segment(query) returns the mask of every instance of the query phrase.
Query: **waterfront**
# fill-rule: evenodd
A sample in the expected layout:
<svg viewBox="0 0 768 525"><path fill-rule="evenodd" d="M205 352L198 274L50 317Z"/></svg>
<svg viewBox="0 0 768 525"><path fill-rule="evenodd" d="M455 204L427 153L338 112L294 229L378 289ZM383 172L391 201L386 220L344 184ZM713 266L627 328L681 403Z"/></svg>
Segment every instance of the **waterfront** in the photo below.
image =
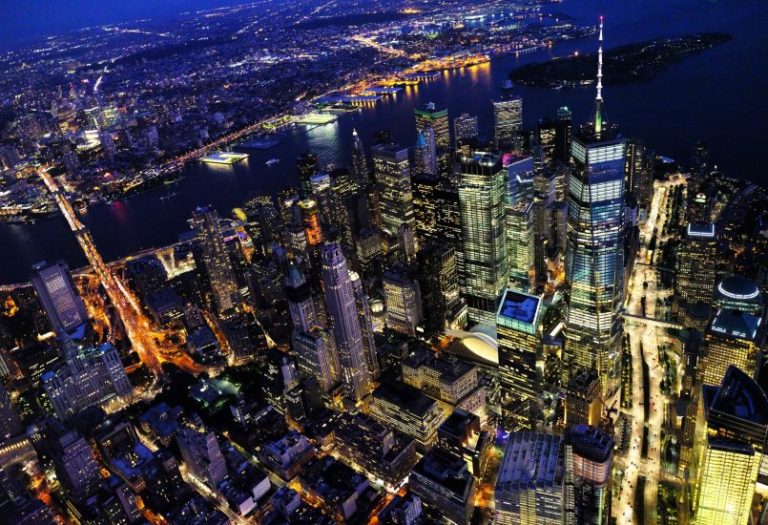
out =
<svg viewBox="0 0 768 525"><path fill-rule="evenodd" d="M765 184L768 177L757 168L768 163L768 146L763 124L768 118L768 108L762 99L768 90L768 38L761 24L768 15L768 5L762 0L743 0L725 3L690 0L633 0L620 3L595 0L567 0L555 8L576 18L579 23L589 23L601 13L606 15L606 38L608 47L666 35L670 36L703 31L721 31L733 34L734 40L670 68L649 82L607 87L606 100L609 119L619 122L625 135L641 137L665 155L686 160L698 138L709 143L713 158L727 174ZM496 57L493 62L462 70L445 71L433 82L405 88L397 97L354 113L341 115L337 122L305 132L298 128L287 135L280 144L268 150L251 150L249 160L230 167L208 166L195 162L186 166L184 177L170 189L162 187L110 205L94 205L83 217L105 259L110 260L144 248L172 243L187 226L186 222L194 206L211 202L224 216L252 192L274 192L296 181L294 157L308 148L317 153L323 163L347 164L353 127L357 129L368 145L375 130L388 126L397 142L410 145L416 141L411 109L427 100L448 105L452 119L464 111L478 115L482 133L487 135L491 124L491 99L514 66L579 51L594 52L595 43L589 40L562 44L551 50L516 56ZM74 268L86 262L63 217L30 224L0 224L0 245L9 256L0 260L0 274L5 282L25 281L31 264L42 259L64 259ZM553 115L560 105L570 106L577 124L586 118L591 108L592 88L555 91L522 87L526 128L533 126L538 118ZM267 168L266 160L279 158L281 162ZM730 130L723 134L723 122Z"/></svg>

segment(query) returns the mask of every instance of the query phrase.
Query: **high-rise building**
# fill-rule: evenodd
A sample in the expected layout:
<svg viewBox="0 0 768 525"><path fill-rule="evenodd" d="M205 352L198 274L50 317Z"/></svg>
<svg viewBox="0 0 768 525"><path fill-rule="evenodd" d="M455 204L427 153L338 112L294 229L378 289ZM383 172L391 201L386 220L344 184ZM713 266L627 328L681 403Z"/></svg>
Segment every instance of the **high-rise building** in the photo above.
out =
<svg viewBox="0 0 768 525"><path fill-rule="evenodd" d="M449 522L458 525L469 523L474 506L475 483L466 463L463 458L436 446L424 456L412 470L409 480L409 485L412 491L421 498L425 505L435 510L437 514Z"/></svg>
<svg viewBox="0 0 768 525"><path fill-rule="evenodd" d="M432 102L428 102L422 106L414 109L417 131L423 130L429 127L434 130L436 148L441 149L446 149L450 148L450 126L447 108L439 108Z"/></svg>
<svg viewBox="0 0 768 525"><path fill-rule="evenodd" d="M569 151L571 138L571 111L565 106L559 109L556 119L546 119L540 120L537 129L536 140L542 156L542 160L545 165L554 166L559 164L566 165L570 162L570 155Z"/></svg>
<svg viewBox="0 0 768 525"><path fill-rule="evenodd" d="M130 394L132 387L116 349L112 344L107 342L97 347L78 348L70 354L65 362L60 362L52 369L47 370L41 377L41 383L57 416L63 420L73 417L81 410L94 405L112 396L124 396Z"/></svg>
<svg viewBox="0 0 768 525"><path fill-rule="evenodd" d="M429 127L417 131L417 141L413 151L414 163L414 169L415 173L423 173L434 176L437 176L437 154L434 129Z"/></svg>
<svg viewBox="0 0 768 525"><path fill-rule="evenodd" d="M690 305L700 303L711 305L715 283L718 260L717 254L718 252L715 225L711 224L689 224L679 246L676 260L675 285L675 296Z"/></svg>
<svg viewBox="0 0 768 525"><path fill-rule="evenodd" d="M715 309L735 310L754 315L762 315L764 306L763 295L758 284L754 281L738 275L731 275L722 279L718 284L714 292L714 305Z"/></svg>
<svg viewBox="0 0 768 525"><path fill-rule="evenodd" d="M458 262L455 249L450 245L442 243L432 243L422 248L418 255L420 286L423 303L429 306L424 309L424 322L426 335L433 335L441 333L446 327L446 323L455 319L461 304L458 274Z"/></svg>
<svg viewBox="0 0 768 525"><path fill-rule="evenodd" d="M595 369L587 369L571 375L569 382L566 386L564 404L566 426L585 425L597 426L601 424L602 418L602 405L601 384Z"/></svg>
<svg viewBox="0 0 768 525"><path fill-rule="evenodd" d="M236 278L223 240L218 214L212 206L197 207L192 215L191 224L197 235L202 248L202 259L210 284L215 304L220 314L236 307L239 302Z"/></svg>
<svg viewBox="0 0 768 525"><path fill-rule="evenodd" d="M626 165L626 184L627 191L632 193L636 198L641 209L647 209L652 199L653 193L653 152L647 148L640 140L633 139L627 142Z"/></svg>
<svg viewBox="0 0 768 525"><path fill-rule="evenodd" d="M506 172L503 168L499 157L490 153L476 152L470 157L460 157L459 203L463 246L463 261L464 281L462 285L462 292L467 301L469 318L473 321L490 325L495 323L496 302L507 282L507 246L504 227L506 199Z"/></svg>
<svg viewBox="0 0 768 525"><path fill-rule="evenodd" d="M565 451L565 465L572 470L572 476L576 523L587 525L607 525L611 517L611 482L613 447L614 441L610 436L598 428L587 425L578 425L567 428L564 435Z"/></svg>
<svg viewBox="0 0 768 525"><path fill-rule="evenodd" d="M519 138L522 127L522 121L523 101L521 97L514 95L509 95L497 101L493 101L494 125L494 137L497 148L505 150L519 146Z"/></svg>
<svg viewBox="0 0 768 525"><path fill-rule="evenodd" d="M301 194L302 198L308 198L312 193L312 187L311 180L318 170L318 159L316 155L308 151L303 153L297 158L296 165L299 179Z"/></svg>
<svg viewBox="0 0 768 525"><path fill-rule="evenodd" d="M300 210L305 233L307 238L307 243L310 248L318 245L323 242L323 234L320 217L319 209L316 200L310 198L299 201L298 206Z"/></svg>
<svg viewBox="0 0 768 525"><path fill-rule="evenodd" d="M345 258L338 243L332 242L324 245L321 250L322 264L322 279L324 287L328 319L334 334L340 366L340 375L350 398L358 402L371 392L372 380L366 355L353 285Z"/></svg>
<svg viewBox="0 0 768 525"><path fill-rule="evenodd" d="M0 385L0 442L10 437L18 435L23 429L21 422L14 406L10 395L6 389Z"/></svg>
<svg viewBox="0 0 768 525"><path fill-rule="evenodd" d="M714 315L705 335L705 353L703 361L699 366L703 366L703 384L717 385L721 382L729 366L734 365L751 377L755 377L759 370L760 350L765 330L762 317L734 310L720 310Z"/></svg>
<svg viewBox="0 0 768 525"><path fill-rule="evenodd" d="M426 396L413 386L396 381L389 381L383 383L375 389L371 398L370 407L370 415L387 426L412 437L416 440L418 449L423 452L427 451L434 445L437 438L437 429L448 416L439 402Z"/></svg>
<svg viewBox="0 0 768 525"><path fill-rule="evenodd" d="M371 307L367 296L364 289L362 280L358 272L350 271L349 276L351 282L360 324L363 344L363 349L365 361L371 378L377 378L380 372L377 351L375 345L373 319Z"/></svg>
<svg viewBox="0 0 768 525"><path fill-rule="evenodd" d="M101 479L99 467L94 457L92 449L82 435L76 431L70 431L66 429L57 421L47 427L48 447L53 460L57 476L67 495L76 500L80 500L96 492L101 484Z"/></svg>
<svg viewBox="0 0 768 525"><path fill-rule="evenodd" d="M363 144L356 130L353 130L352 171L352 178L360 188L367 188L370 182L370 178L368 162Z"/></svg>
<svg viewBox="0 0 768 525"><path fill-rule="evenodd" d="M306 377L313 378L317 381L319 387L322 392L327 392L337 383L339 365L333 338L330 333L319 327L314 327L307 331L294 332L292 339L298 370Z"/></svg>
<svg viewBox="0 0 768 525"><path fill-rule="evenodd" d="M422 319L422 302L421 293L418 281L409 269L404 267L399 267L385 271L382 278L386 302L386 326L391 330L405 335L416 336L417 329Z"/></svg>
<svg viewBox="0 0 768 525"><path fill-rule="evenodd" d="M288 269L287 275L285 279L285 291L292 322L295 330L304 331L308 331L312 328L319 325L317 314L310 286L299 267L295 264L291 264Z"/></svg>
<svg viewBox="0 0 768 525"><path fill-rule="evenodd" d="M461 142L471 141L478 138L478 121L477 116L464 113L454 119L454 134L457 145Z"/></svg>
<svg viewBox="0 0 768 525"><path fill-rule="evenodd" d="M413 199L409 166L408 150L389 144L381 144L373 147L372 151L373 155L374 173L377 184L380 190L379 211L383 230L391 236L396 237L401 224L414 225L414 218Z"/></svg>
<svg viewBox="0 0 768 525"><path fill-rule="evenodd" d="M504 453L494 491L495 507L494 522L500 525L516 525L525 524L558 525L571 522L565 518L572 510L569 505L566 488L566 469L562 440L556 435L530 432L514 432L509 437Z"/></svg>
<svg viewBox="0 0 768 525"><path fill-rule="evenodd" d="M566 383L569 375L583 369L595 368L600 378L603 392L613 392L619 387L622 326L620 311L623 305L624 273L624 246L625 242L624 205L625 198L624 179L625 140L617 134L617 128L604 121L602 90L602 25L601 21L597 91L594 116L591 122L583 126L572 142L571 151L574 168L569 181L568 195L569 215L565 270L566 287L565 300L565 356L563 367Z"/></svg>
<svg viewBox="0 0 768 525"><path fill-rule="evenodd" d="M704 525L737 524L747 523L751 520L752 503L768 432L768 398L757 382L733 365L727 370L720 386L703 386L694 450L695 460L690 478L694 523Z"/></svg>
<svg viewBox="0 0 768 525"><path fill-rule="evenodd" d="M33 266L32 284L58 337L63 338L76 328L88 320L88 315L82 300L77 293L68 268L64 262L51 263L41 262Z"/></svg>
<svg viewBox="0 0 768 525"><path fill-rule="evenodd" d="M185 427L177 431L176 436L177 443L187 469L199 480L203 482L211 489L216 489L227 476L227 466L214 432L204 428L190 427Z"/></svg>
<svg viewBox="0 0 768 525"><path fill-rule="evenodd" d="M501 395L502 420L506 429L510 430L533 429L536 425L538 401L542 393L542 387L537 365L541 355L541 298L507 289L502 297L496 317Z"/></svg>
<svg viewBox="0 0 768 525"><path fill-rule="evenodd" d="M508 175L508 193L506 211L506 236L507 240L509 272L508 283L511 288L525 292L530 291L533 280L532 276L535 263L534 227L533 216L534 203L533 186L533 160L530 156L512 159L507 165Z"/></svg>

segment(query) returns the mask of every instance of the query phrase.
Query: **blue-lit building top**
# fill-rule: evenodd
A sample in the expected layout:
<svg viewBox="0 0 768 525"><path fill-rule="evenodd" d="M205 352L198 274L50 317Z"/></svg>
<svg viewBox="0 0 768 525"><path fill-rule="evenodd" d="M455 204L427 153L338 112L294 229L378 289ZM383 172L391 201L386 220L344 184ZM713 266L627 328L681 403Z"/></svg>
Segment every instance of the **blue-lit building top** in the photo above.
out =
<svg viewBox="0 0 768 525"><path fill-rule="evenodd" d="M497 324L533 335L537 334L541 313L541 298L536 296L507 289L504 294L500 302L497 314Z"/></svg>
<svg viewBox="0 0 768 525"><path fill-rule="evenodd" d="M740 339L750 341L755 341L757 337L762 320L759 316L750 314L736 310L719 310L713 319L710 328L711 331L722 336Z"/></svg>

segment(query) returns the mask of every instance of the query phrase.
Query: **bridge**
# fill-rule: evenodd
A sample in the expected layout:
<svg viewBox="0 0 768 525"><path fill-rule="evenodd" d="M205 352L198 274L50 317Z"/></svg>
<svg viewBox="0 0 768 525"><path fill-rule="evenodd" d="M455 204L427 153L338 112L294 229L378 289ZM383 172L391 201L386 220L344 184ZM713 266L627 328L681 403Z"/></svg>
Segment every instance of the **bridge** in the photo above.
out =
<svg viewBox="0 0 768 525"><path fill-rule="evenodd" d="M144 313L138 301L122 282L112 272L109 266L105 263L97 249L90 233L80 219L69 201L45 166L41 166L37 172L54 198L70 228L74 232L79 244L122 322L127 336L141 360L156 377L162 374L162 362L170 362L190 373L197 374L205 369L198 364L185 352L172 343L167 333L154 329L149 319Z"/></svg>
<svg viewBox="0 0 768 525"><path fill-rule="evenodd" d="M684 328L683 326L677 323L639 315L624 313L623 318L629 322L639 323L648 325L649 324L654 326L663 328L676 329L680 330Z"/></svg>

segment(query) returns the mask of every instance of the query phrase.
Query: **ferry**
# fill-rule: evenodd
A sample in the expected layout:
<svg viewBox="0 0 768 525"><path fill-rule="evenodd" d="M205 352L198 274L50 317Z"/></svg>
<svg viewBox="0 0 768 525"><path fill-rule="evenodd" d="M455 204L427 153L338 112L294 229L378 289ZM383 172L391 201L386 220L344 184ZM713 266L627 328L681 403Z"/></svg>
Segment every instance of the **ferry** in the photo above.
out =
<svg viewBox="0 0 768 525"><path fill-rule="evenodd" d="M216 152L202 158L201 161L208 164L229 165L233 165L248 158L247 154L225 151Z"/></svg>
<svg viewBox="0 0 768 525"><path fill-rule="evenodd" d="M267 160L265 164L270 167L271 167L281 162L280 161L278 158L272 158L268 160Z"/></svg>

